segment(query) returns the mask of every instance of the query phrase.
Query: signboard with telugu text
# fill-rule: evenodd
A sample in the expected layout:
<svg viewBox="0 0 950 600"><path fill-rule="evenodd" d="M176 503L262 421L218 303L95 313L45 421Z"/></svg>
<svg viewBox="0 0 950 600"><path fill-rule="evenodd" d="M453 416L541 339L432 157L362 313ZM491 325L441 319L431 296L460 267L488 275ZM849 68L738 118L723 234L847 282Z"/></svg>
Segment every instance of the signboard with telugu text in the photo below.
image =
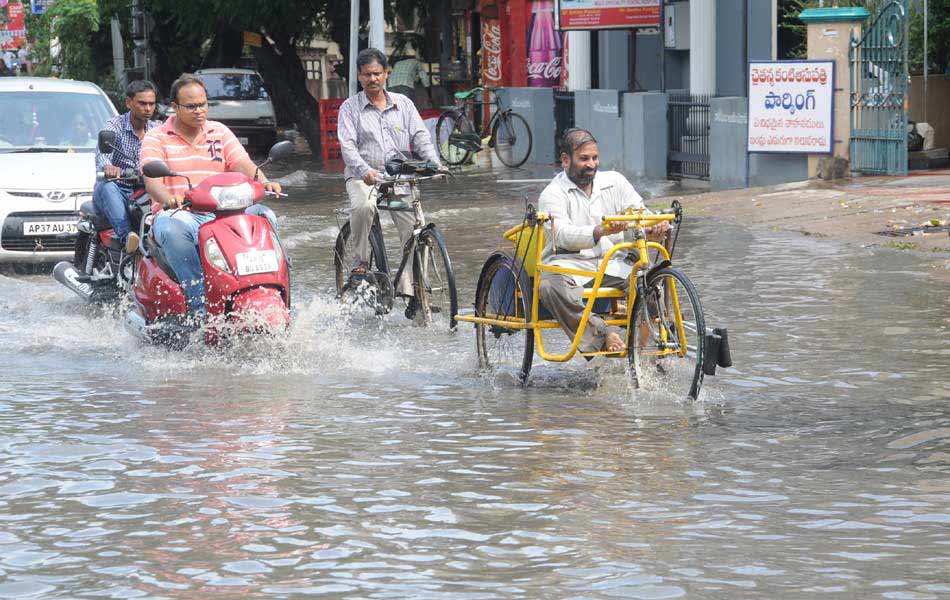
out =
<svg viewBox="0 0 950 600"><path fill-rule="evenodd" d="M579 30L624 29L646 27L660 27L660 0L557 0L555 13L558 30Z"/></svg>
<svg viewBox="0 0 950 600"><path fill-rule="evenodd" d="M834 78L834 61L808 61L766 61L749 63L748 152L803 153L814 154L831 153L833 138Z"/></svg>

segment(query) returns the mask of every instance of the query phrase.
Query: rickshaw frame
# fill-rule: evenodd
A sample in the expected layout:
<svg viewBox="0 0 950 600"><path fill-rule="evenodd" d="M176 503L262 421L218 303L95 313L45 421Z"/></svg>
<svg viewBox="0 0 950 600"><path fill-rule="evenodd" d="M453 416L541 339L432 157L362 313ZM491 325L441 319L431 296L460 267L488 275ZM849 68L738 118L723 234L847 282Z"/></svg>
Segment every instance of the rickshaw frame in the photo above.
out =
<svg viewBox="0 0 950 600"><path fill-rule="evenodd" d="M526 273L532 280L532 307L530 321L523 316L503 316L496 313L494 317L473 315L458 315L457 321L500 327L515 330L533 329L537 355L548 362L567 362L577 354L581 339L598 299L610 299L611 309L603 318L607 325L622 327L629 331L638 287L636 280L647 275L652 264L647 250L655 249L664 258L652 268L670 265L670 253L663 244L647 240L643 228L665 221L671 222L679 219L677 214L647 214L642 208L630 213L606 216L601 220L605 224L624 222L633 226L635 241L616 244L605 253L596 272L542 264L541 257L545 242L544 223L550 219L546 213L539 213L505 232L502 236L515 245L515 257L523 253L523 262ZM543 347L543 329L561 329L556 319L540 319L540 272L544 272L593 277L592 287L583 291L585 308L569 349L563 354L548 353ZM638 258L631 271L631 284L627 293L620 289L602 286L608 264L615 253L624 250L635 250ZM686 339L676 288L670 289L670 298L675 314L678 339ZM628 357L629 347L619 352L603 351L578 353L584 357L604 356L620 358ZM659 351L658 356L673 354L686 355L686 344L681 344L679 349ZM626 313L620 313L618 300L626 298ZM528 239L524 240L525 230L530 230Z"/></svg>

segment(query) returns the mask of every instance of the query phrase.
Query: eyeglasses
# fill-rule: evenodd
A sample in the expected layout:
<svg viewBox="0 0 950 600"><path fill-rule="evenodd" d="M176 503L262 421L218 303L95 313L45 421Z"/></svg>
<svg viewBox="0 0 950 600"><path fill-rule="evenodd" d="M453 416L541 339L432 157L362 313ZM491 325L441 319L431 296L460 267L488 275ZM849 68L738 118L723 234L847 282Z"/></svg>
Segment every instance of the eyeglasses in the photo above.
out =
<svg viewBox="0 0 950 600"><path fill-rule="evenodd" d="M177 106L190 112L197 112L206 110L208 106L207 101L202 103L186 104L180 104L176 103Z"/></svg>

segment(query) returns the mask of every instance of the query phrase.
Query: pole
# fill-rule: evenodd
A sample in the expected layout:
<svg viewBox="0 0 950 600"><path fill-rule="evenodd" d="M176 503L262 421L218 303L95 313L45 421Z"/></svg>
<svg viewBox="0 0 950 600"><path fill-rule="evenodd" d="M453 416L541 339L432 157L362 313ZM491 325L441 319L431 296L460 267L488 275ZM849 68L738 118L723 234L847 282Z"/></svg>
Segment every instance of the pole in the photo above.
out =
<svg viewBox="0 0 950 600"><path fill-rule="evenodd" d="M370 0L369 39L369 47L375 48L384 53L386 52L385 45L385 26L384 17L383 0Z"/></svg>
<svg viewBox="0 0 950 600"><path fill-rule="evenodd" d="M124 47L119 19L116 15L111 18L111 33L113 53L113 65L116 78L120 85L124 88L128 84L125 69L125 64Z"/></svg>
<svg viewBox="0 0 950 600"><path fill-rule="evenodd" d="M661 0L660 7L660 40L661 44L660 53L660 88L662 92L666 93L666 11L666 0Z"/></svg>
<svg viewBox="0 0 950 600"><path fill-rule="evenodd" d="M923 115L924 122L928 122L928 113L927 109L929 96L928 95L928 23L929 11L928 0L924 0L924 25L923 42L924 46L923 53L923 82L924 92Z"/></svg>
<svg viewBox="0 0 950 600"><path fill-rule="evenodd" d="M348 82L349 96L355 95L357 91L357 78L356 61L358 50L360 0L351 0L350 29L349 60Z"/></svg>

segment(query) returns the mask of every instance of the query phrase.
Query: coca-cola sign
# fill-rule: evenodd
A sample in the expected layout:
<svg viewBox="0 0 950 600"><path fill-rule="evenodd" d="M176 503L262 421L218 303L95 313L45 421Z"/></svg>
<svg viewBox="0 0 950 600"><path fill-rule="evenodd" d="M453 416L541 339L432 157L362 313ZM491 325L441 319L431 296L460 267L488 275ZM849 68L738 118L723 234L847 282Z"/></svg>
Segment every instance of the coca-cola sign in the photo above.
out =
<svg viewBox="0 0 950 600"><path fill-rule="evenodd" d="M502 56L501 29L499 21L495 20L488 20L483 22L482 34L483 58L483 76L484 84L490 86L502 85Z"/></svg>
<svg viewBox="0 0 950 600"><path fill-rule="evenodd" d="M559 55L548 61L542 62L528 62L528 79L541 79L547 81L553 80L559 82L561 71L562 59Z"/></svg>
<svg viewBox="0 0 950 600"><path fill-rule="evenodd" d="M531 19L527 42L527 65L528 85L532 87L555 87L560 84L562 43L560 33L556 30L554 20L554 8L552 0L536 0L532 3L531 12Z"/></svg>

